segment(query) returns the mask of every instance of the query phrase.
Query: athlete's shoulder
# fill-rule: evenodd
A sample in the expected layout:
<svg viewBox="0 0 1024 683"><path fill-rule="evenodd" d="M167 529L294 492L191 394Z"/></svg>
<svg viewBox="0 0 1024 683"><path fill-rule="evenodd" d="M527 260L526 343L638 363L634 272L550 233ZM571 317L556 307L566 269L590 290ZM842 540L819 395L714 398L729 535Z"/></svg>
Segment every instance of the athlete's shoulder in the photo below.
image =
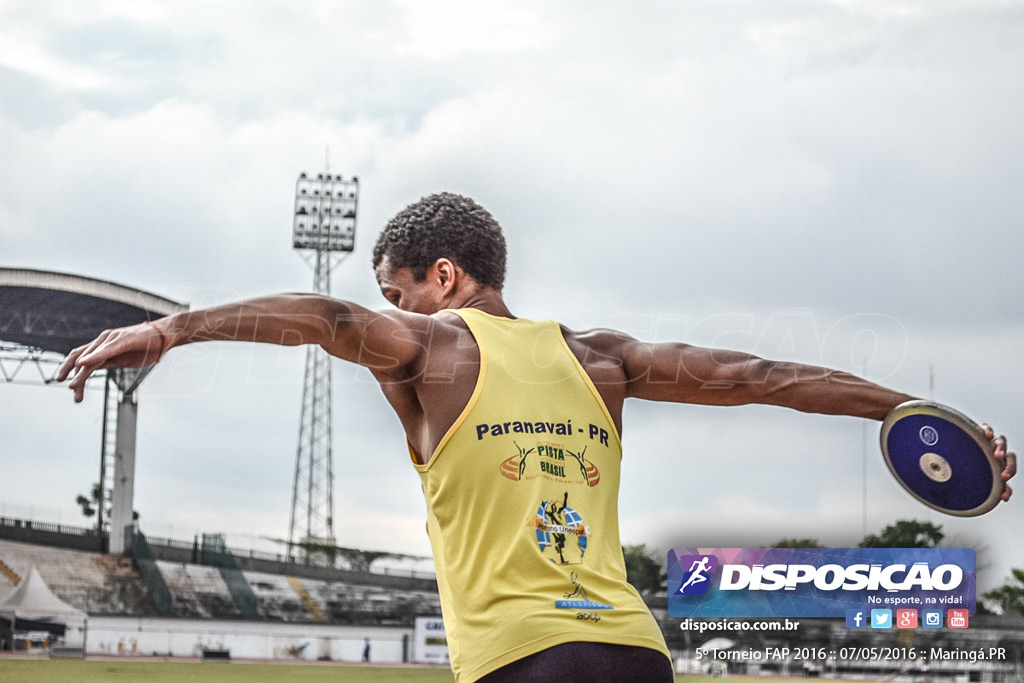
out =
<svg viewBox="0 0 1024 683"><path fill-rule="evenodd" d="M596 328L584 330L573 330L563 324L559 323L562 334L566 342L573 350L584 349L592 353L608 356L621 356L631 344L636 344L637 340L628 334L619 330L604 328Z"/></svg>
<svg viewBox="0 0 1024 683"><path fill-rule="evenodd" d="M356 306L338 308L334 315L338 329L344 331L322 345L328 352L336 356L359 363L374 372L378 379L390 381L418 376L427 357L437 360L439 356L450 356L466 345L462 337L468 333L464 324L456 315L441 312L429 315L393 309L372 310Z"/></svg>
<svg viewBox="0 0 1024 683"><path fill-rule="evenodd" d="M438 331L466 329L466 325L460 316L451 310L444 310L429 314L406 311L398 309L386 309L373 312L378 318L389 321L393 325L404 328L412 332L425 333L433 333Z"/></svg>

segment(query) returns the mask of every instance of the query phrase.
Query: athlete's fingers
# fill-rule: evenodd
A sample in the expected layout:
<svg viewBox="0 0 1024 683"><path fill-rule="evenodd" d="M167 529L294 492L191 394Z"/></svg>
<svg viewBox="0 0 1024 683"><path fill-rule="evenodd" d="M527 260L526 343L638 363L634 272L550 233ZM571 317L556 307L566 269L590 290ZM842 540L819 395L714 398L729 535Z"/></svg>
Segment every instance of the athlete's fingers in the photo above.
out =
<svg viewBox="0 0 1024 683"><path fill-rule="evenodd" d="M96 368L87 368L78 370L69 385L69 387L73 392L75 402L79 403L83 401L86 382L93 373Z"/></svg>
<svg viewBox="0 0 1024 683"><path fill-rule="evenodd" d="M60 367L56 376L56 381L63 382L69 375L73 369L79 355L81 354L85 347L84 346L80 346L70 352L65 358Z"/></svg>
<svg viewBox="0 0 1024 683"><path fill-rule="evenodd" d="M1009 451L1006 437L1002 435L997 436L993 428L987 423L980 423L987 439L993 442L993 455L1003 466L1000 477L1004 487L1000 499L1007 502L1012 495L1012 489L1007 482L1017 473L1017 457L1015 453Z"/></svg>
<svg viewBox="0 0 1024 683"><path fill-rule="evenodd" d="M105 330L98 335L95 339L88 343L80 346L72 350L66 357L58 371L56 380L63 382L78 365L81 357L103 343L109 335L109 331Z"/></svg>
<svg viewBox="0 0 1024 683"><path fill-rule="evenodd" d="M993 456L999 461L1004 461L1006 454L1006 439L1004 436L1000 436L992 439L994 449Z"/></svg>
<svg viewBox="0 0 1024 683"><path fill-rule="evenodd" d="M1001 498L1004 501L1008 501L1012 494L1012 489L1007 482L1017 473L1017 459L1016 454L1008 450L1007 441L1005 435L1000 435L992 440L995 446L994 457L1004 465L1001 474L1001 479L1004 484L1004 488Z"/></svg>
<svg viewBox="0 0 1024 683"><path fill-rule="evenodd" d="M1006 436L1000 435L993 440L994 448L994 456L998 462L1003 463L1003 477L1004 481L1013 476L1016 472L1016 454L1008 450Z"/></svg>
<svg viewBox="0 0 1024 683"><path fill-rule="evenodd" d="M1003 480L1006 481L1013 477L1017 471L1017 455L1013 452L1007 452L1004 461Z"/></svg>
<svg viewBox="0 0 1024 683"><path fill-rule="evenodd" d="M1016 474L1017 468L1017 458L1015 453L1011 452L1006 452L1004 458L1004 467L1000 477L1004 483L1004 490L1001 499L1007 502L1012 494L1012 489L1007 482Z"/></svg>
<svg viewBox="0 0 1024 683"><path fill-rule="evenodd" d="M981 423L979 426L984 430L985 436L988 440L993 440L995 433L993 428L989 424L985 423Z"/></svg>

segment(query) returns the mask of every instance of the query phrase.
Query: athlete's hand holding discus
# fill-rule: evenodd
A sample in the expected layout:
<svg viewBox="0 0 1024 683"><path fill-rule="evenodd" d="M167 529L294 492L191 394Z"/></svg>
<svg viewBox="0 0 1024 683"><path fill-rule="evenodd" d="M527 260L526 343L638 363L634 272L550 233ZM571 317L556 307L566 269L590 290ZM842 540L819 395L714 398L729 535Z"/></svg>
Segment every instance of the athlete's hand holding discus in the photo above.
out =
<svg viewBox="0 0 1024 683"><path fill-rule="evenodd" d="M1003 502L1008 501L1012 494L1012 489L1007 482L1017 473L1017 457L1015 453L1008 450L1007 438L1003 435L996 436L994 429L986 423L982 423L981 426L985 433L986 437L993 442L994 452L994 458L1003 465L1001 476L1004 487L1003 493L1000 497Z"/></svg>
<svg viewBox="0 0 1024 683"><path fill-rule="evenodd" d="M975 423L967 416L948 406L926 400L911 400L897 406L883 419L880 440L883 457L892 474L903 487L922 503L944 513L964 517L980 515L990 511L1001 501L1009 501L1012 491L1007 482L1016 473L1016 455L1008 450L1006 437L995 433L991 425Z"/></svg>

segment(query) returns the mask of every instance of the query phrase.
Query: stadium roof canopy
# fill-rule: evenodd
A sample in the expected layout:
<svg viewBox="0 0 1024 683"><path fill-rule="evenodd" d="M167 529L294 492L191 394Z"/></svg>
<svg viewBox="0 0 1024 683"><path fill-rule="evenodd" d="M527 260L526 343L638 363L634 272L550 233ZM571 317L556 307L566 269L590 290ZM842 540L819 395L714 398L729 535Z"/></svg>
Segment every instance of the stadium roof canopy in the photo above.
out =
<svg viewBox="0 0 1024 683"><path fill-rule="evenodd" d="M188 309L186 305L133 288L101 280L75 275L37 270L0 267L0 341L58 353L65 355L75 348L92 340L103 330L156 319Z"/></svg>

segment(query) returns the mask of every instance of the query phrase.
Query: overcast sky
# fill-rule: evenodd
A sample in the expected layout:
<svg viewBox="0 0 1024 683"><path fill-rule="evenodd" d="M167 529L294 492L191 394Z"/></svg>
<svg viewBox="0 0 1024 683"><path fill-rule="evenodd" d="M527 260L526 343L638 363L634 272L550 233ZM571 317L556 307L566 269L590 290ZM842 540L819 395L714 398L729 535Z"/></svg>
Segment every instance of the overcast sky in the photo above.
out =
<svg viewBox="0 0 1024 683"><path fill-rule="evenodd" d="M117 282L200 307L270 292L311 290L312 270L290 243L295 178L324 168L361 178L356 251L334 271L333 294L384 309L369 265L373 241L388 217L426 194L446 190L469 195L491 210L507 231L510 251L507 301L518 316L558 319L575 329L610 325L649 340L679 340L847 369L906 392L945 401L1007 433L1019 449L1024 370L1024 281L1017 270L1024 248L1024 2L999 0L463 1L242 2L113 0L0 1L0 265L68 272ZM934 521L955 541L982 549L985 584L999 583L1024 561L1019 535L1024 498L976 519L961 520L928 510L897 487L878 450L878 423L755 407L729 409L635 403L625 409L622 539L663 553L673 545L768 546L784 537L813 538L828 546L852 545L899 518ZM302 350L217 343L173 350L141 388L135 504L147 534L187 539L200 532L224 532L239 540L287 536L303 374ZM428 555L422 496L397 422L366 371L334 364L335 532L341 545ZM85 524L73 501L98 475L102 391L76 406L63 388L0 384L0 515Z"/></svg>

